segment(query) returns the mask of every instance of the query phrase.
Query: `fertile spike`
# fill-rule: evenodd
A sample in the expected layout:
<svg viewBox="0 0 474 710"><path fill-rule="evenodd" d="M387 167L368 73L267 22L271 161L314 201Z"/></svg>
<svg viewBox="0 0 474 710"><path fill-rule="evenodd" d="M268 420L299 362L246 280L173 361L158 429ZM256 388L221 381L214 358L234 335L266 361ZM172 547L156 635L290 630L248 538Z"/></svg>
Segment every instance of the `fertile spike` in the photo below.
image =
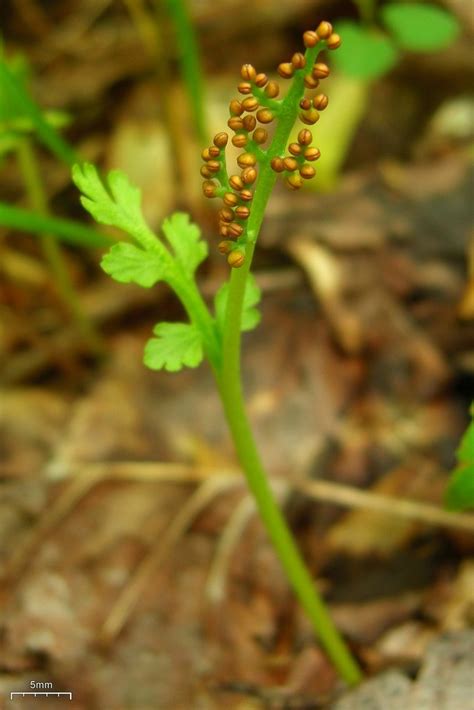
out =
<svg viewBox="0 0 474 710"><path fill-rule="evenodd" d="M268 168L282 175L288 188L297 190L317 173L310 163L320 158L320 151L311 145L313 138L311 131L306 128L299 130L296 140L288 144L287 154L283 156L282 143L271 142L271 134L266 125L276 120L276 135L281 137L280 124L285 135L289 135L289 117L299 108L299 119L307 125L314 125L319 119L319 112L328 107L328 97L323 93L304 97L304 87L311 90L317 89L321 80L329 76L330 70L325 62L319 61L316 48L322 40L322 48L336 49L341 41L329 22L322 21L315 30L308 30L302 36L307 53L295 52L289 61L278 64L278 73L285 79L296 78L289 95L280 100L280 83L269 79L265 72L258 73L253 64L243 64L240 71L241 80L237 87L241 97L230 100L227 125L234 133L231 138L232 145L242 151L236 158L241 173L227 176L224 152L229 140L228 132L223 131L215 134L212 145L202 151L201 175L205 178L202 191L206 197L220 196L224 205L219 212L219 233L223 239L219 244L219 250L226 255L230 266L239 267L245 262L245 247L248 237L247 230L254 227L250 206L255 194L268 188ZM290 108L289 102L294 100L296 105Z"/></svg>

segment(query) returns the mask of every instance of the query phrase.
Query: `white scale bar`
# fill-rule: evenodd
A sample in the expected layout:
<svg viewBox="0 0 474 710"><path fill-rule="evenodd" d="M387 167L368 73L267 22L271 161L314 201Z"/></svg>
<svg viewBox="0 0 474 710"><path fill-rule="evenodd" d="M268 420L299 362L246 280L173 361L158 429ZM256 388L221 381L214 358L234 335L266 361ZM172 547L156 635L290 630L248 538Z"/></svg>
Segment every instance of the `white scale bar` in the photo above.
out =
<svg viewBox="0 0 474 710"><path fill-rule="evenodd" d="M58 697L63 696L67 696L72 701L72 692L64 692L46 691L40 692L42 691L37 691L25 692L17 691L10 693L10 700L13 700L14 696L19 696L23 697L28 696L47 696L45 697L54 696Z"/></svg>

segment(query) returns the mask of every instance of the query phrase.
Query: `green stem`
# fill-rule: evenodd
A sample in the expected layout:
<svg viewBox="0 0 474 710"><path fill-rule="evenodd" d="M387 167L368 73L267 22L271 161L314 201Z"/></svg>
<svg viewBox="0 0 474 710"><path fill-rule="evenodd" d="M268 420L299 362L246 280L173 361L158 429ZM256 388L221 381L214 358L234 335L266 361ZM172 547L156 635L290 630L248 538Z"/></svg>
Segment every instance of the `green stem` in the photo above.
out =
<svg viewBox="0 0 474 710"><path fill-rule="evenodd" d="M39 235L46 233L53 234L56 238L69 244L86 248L104 248L109 247L116 243L116 240L86 225L67 219L41 215L30 210L15 207L0 201L0 226Z"/></svg>
<svg viewBox="0 0 474 710"><path fill-rule="evenodd" d="M203 336L204 342L204 349L206 356L210 363L216 378L220 369L221 359L221 351L214 320L207 307L195 282L187 280L186 278L181 278L170 284L186 310L191 322L196 324Z"/></svg>
<svg viewBox="0 0 474 710"><path fill-rule="evenodd" d="M181 122L176 120L176 101L173 88L174 76L172 62L175 46L179 49L182 77L197 130L196 134L203 145L205 137L202 80L196 41L194 37L192 26L186 14L186 8L174 8L175 0L155 0L155 17L150 13L144 0L124 0L144 46L155 66L157 84L160 88L160 103L170 142L171 152L174 157L170 164L168 178L173 180L175 191L184 202L192 201L187 176L189 169L189 153L181 135ZM176 25L177 37L174 45L168 27L170 17ZM179 25L179 17L184 17L183 26Z"/></svg>
<svg viewBox="0 0 474 710"><path fill-rule="evenodd" d="M367 24L373 24L375 18L376 0L354 0L355 3L359 11L362 21Z"/></svg>
<svg viewBox="0 0 474 710"><path fill-rule="evenodd" d="M101 338L86 315L83 309L72 282L58 244L54 236L46 232L41 237L43 251L52 272L55 286L63 302L73 316L85 340L93 351L100 352L102 348ZM33 208L41 215L48 216L48 207L46 195L43 188L34 151L29 139L25 137L18 142L17 155L28 195Z"/></svg>
<svg viewBox="0 0 474 710"><path fill-rule="evenodd" d="M29 116L39 139L45 145L61 160L70 166L80 161L74 150L49 123L45 119L43 113L22 87L4 61L0 60L0 85L5 93L6 101L10 100L17 110Z"/></svg>
<svg viewBox="0 0 474 710"><path fill-rule="evenodd" d="M316 633L333 663L347 683L355 685L361 678L361 673L356 662L339 634L303 560L292 535L273 495L260 459L245 409L240 370L241 331L240 327L246 282L250 269L255 245L276 176L270 165L272 158L283 154L297 116L299 101L304 92L304 72L297 72L290 89L280 108L277 129L264 161L260 163L260 169L247 228L248 242L245 261L241 268L232 270L223 339L222 367L217 376L217 382L224 409L239 460L246 476L249 487L254 496L263 522L281 563L296 594L311 620ZM320 49L314 48L306 51L306 64L311 67Z"/></svg>
<svg viewBox="0 0 474 710"><path fill-rule="evenodd" d="M196 35L189 13L189 9L186 0L166 0L165 3L167 11L174 25L176 40L175 45L178 49L181 74L185 84L192 112L196 135L201 144L205 144L207 135L204 111L204 84L201 69L201 63Z"/></svg>
<svg viewBox="0 0 474 710"><path fill-rule="evenodd" d="M124 0L124 4L126 5L132 20L149 56L156 60L157 58L159 49L157 43L156 31L153 20L145 5L144 0Z"/></svg>
<svg viewBox="0 0 474 710"><path fill-rule="evenodd" d="M361 680L361 672L333 622L325 604L315 587L313 580L304 562L282 513L276 502L260 459L245 409L240 379L232 380L225 380L221 378L218 382L226 416L240 463L246 475L249 487L256 501L261 518L284 570L303 607L311 620L316 633L326 651L341 675L348 684L355 684Z"/></svg>

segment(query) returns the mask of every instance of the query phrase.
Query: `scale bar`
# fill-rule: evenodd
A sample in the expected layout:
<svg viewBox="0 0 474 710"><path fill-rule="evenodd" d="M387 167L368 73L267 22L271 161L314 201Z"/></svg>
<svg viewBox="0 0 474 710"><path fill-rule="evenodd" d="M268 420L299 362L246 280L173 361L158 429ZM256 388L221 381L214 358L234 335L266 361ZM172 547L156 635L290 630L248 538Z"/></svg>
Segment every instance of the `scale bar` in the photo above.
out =
<svg viewBox="0 0 474 710"><path fill-rule="evenodd" d="M32 691L28 692L14 691L10 693L10 700L14 700L14 696L19 696L23 697L28 696L35 696L33 697L42 696L47 696L45 697L54 696L59 697L63 696L67 696L72 701L72 692L64 692L46 691L40 692L42 691Z"/></svg>

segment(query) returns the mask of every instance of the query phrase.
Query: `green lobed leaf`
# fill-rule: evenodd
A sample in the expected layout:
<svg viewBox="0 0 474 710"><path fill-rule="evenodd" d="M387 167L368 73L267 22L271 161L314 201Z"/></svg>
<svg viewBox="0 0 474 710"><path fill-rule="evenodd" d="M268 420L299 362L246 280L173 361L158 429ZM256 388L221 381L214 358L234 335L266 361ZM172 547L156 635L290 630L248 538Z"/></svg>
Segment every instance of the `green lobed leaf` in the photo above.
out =
<svg viewBox="0 0 474 710"><path fill-rule="evenodd" d="M102 259L101 264L102 269L115 280L122 283L135 283L145 288L149 288L155 285L159 281L166 277L166 268L158 252L152 251L147 251L128 243L122 242L114 245Z"/></svg>
<svg viewBox="0 0 474 710"><path fill-rule="evenodd" d="M193 368L198 366L203 358L203 350L201 334L197 327L193 324L162 322L156 325L153 332L157 337L150 339L145 346L144 357L144 364L154 370L164 369L170 372L179 371L184 366Z"/></svg>
<svg viewBox="0 0 474 710"><path fill-rule="evenodd" d="M133 223L143 221L140 204L140 191L132 186L124 174L118 171L112 171L108 176L107 181L111 192L109 193L103 183L95 166L89 163L75 164L72 171L72 179L82 193L81 202L87 211L100 223L121 228L128 232Z"/></svg>
<svg viewBox="0 0 474 710"><path fill-rule="evenodd" d="M255 306L259 303L261 296L261 291L257 284L253 274L249 274L247 278L242 314L242 318L241 331L250 331L258 325L261 317L259 310ZM214 302L217 325L221 333L223 332L226 314L228 294L229 290L229 282L225 282L218 290L214 298Z"/></svg>
<svg viewBox="0 0 474 710"><path fill-rule="evenodd" d="M162 229L166 238L172 247L177 261L181 266L187 275L192 278L199 264L206 258L208 251L208 247L206 242L202 241L199 227L190 221L189 215L181 212L177 212L163 222Z"/></svg>
<svg viewBox="0 0 474 710"><path fill-rule="evenodd" d="M455 40L459 33L460 29L457 19L447 11L433 5L418 3L392 3L381 8L380 15L383 23L392 34L399 46L404 49L418 52L439 50L447 47Z"/></svg>
<svg viewBox="0 0 474 710"><path fill-rule="evenodd" d="M337 23L336 30L342 38L342 45L334 54L333 62L337 68L348 76L365 80L374 79L387 73L396 63L398 56L397 50L389 38L377 31L362 26L352 21L344 21Z"/></svg>
<svg viewBox="0 0 474 710"><path fill-rule="evenodd" d="M119 228L131 235L147 249L160 244L147 226L141 211L141 194L139 189L131 184L125 174L117 170L111 171L107 176L106 182L107 188L102 181L95 166L89 163L74 164L72 171L72 179L82 193L81 202L85 209L100 223Z"/></svg>
<svg viewBox="0 0 474 710"><path fill-rule="evenodd" d="M95 166L89 163L74 165L72 173L73 181L82 193L81 202L87 211L100 223L120 228L134 238L139 245L127 244L115 245L104 257L101 264L104 271L118 281L126 283L132 282L147 288L163 278L179 294L184 292L184 283L194 279L194 271L207 255L207 244L201 240L199 228L191 222L188 214L177 212L163 222L162 230L171 248L167 248L164 243L153 234L144 220L141 209L141 194L139 189L130 183L125 174L120 171L112 171L107 175L106 182L102 180Z"/></svg>
<svg viewBox="0 0 474 710"><path fill-rule="evenodd" d="M449 508L457 510L469 508L474 508L474 402L471 408L471 412L472 420L462 438L456 454L459 464L452 473L446 492L445 499L446 504Z"/></svg>

